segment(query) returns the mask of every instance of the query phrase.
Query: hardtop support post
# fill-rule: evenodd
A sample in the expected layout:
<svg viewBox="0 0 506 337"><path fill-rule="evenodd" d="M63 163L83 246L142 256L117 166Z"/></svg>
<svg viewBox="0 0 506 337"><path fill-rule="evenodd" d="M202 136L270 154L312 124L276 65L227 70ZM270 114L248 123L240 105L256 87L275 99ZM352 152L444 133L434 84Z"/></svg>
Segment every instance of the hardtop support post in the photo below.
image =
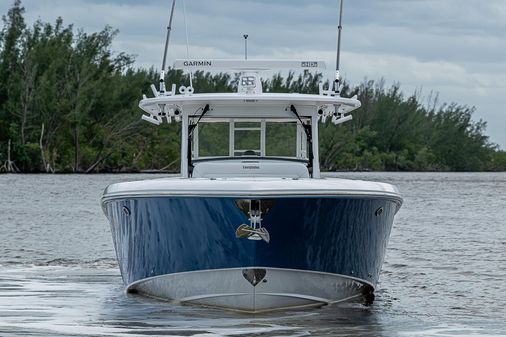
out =
<svg viewBox="0 0 506 337"><path fill-rule="evenodd" d="M318 114L316 109L315 111L312 115L311 121L312 133L312 157L313 155L312 161L313 159L312 168L312 177L315 178L321 178L319 162L319 153L318 130Z"/></svg>
<svg viewBox="0 0 506 337"><path fill-rule="evenodd" d="M181 175L184 179L189 177L188 166L188 134L189 118L187 113L183 110L182 112L182 116L181 149Z"/></svg>

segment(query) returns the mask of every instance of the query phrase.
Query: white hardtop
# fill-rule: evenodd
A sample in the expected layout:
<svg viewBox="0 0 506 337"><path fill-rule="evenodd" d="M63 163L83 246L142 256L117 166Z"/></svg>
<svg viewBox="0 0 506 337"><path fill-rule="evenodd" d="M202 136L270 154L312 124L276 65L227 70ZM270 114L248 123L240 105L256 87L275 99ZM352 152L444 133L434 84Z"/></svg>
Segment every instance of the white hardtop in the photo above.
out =
<svg viewBox="0 0 506 337"><path fill-rule="evenodd" d="M177 87L174 83L168 91L162 79L159 92L153 84L151 87L154 97L148 98L145 94L138 106L147 113L142 119L159 126L163 122L182 122L181 143L181 170L183 177L191 177L193 167L192 159L196 159L195 150L199 148L192 141L198 138L198 123L203 122L228 120L230 124L230 135L235 133L234 123L241 120L256 120L261 123L262 144L265 144L265 121L294 122L298 123L297 139L298 159L305 153L311 154L307 157L309 172L313 178L320 178L318 142L318 123L330 121L336 125L352 120L351 112L362 106L356 95L350 98L340 97L340 88L324 88L323 84L319 83L318 94L282 93L264 93L259 71L277 68L306 69L325 69L325 63L321 61L267 60L179 60L174 63L175 68L189 71L190 86ZM238 78L238 93L196 93L191 84L191 72L198 70L207 71L221 69L241 72ZM230 155L235 155L237 151L230 150ZM266 153L261 149L261 156ZM299 147L299 142L305 142Z"/></svg>
<svg viewBox="0 0 506 337"><path fill-rule="evenodd" d="M276 178L243 178L239 177L233 178L217 178L213 179L172 177L158 179L119 183L108 186L103 195L102 201L104 202L108 200L135 197L177 196L198 197L294 197L314 196L333 197L339 196L358 197L381 197L393 199L401 205L402 199L396 187L386 183L357 180L352 180L336 178L304 179Z"/></svg>
<svg viewBox="0 0 506 337"><path fill-rule="evenodd" d="M333 105L345 105L356 109L360 107L360 102L356 97L350 98L346 98L338 96L330 96L314 94L284 93L266 93L256 94L234 93L199 93L201 94L184 95L180 94L170 95L160 95L150 98L147 97L140 101L140 107L143 108L144 104L148 102L165 103L175 105L211 103L216 104L240 104L244 103L273 104L299 104L311 106L317 106L330 104Z"/></svg>
<svg viewBox="0 0 506 337"><path fill-rule="evenodd" d="M335 96L313 95L315 94L277 93L247 94L242 93L208 93L204 94L157 96L153 98L145 98L141 100L139 105L141 109L158 118L162 104L166 115L170 114L170 110L175 110L179 109L182 115L195 115L195 107L209 104L216 112L218 107L235 107L235 114L229 117L241 118L252 117L258 117L257 111L248 112L252 107L256 110L265 107L276 107L284 109L292 105L296 106L303 116L310 116L318 114L317 108L334 111L337 106L340 113L344 115L360 107L361 105L357 98L346 98ZM281 117L276 114L276 110L271 109L269 115L263 117ZM294 117L292 113L288 115ZM211 116L212 112L208 115Z"/></svg>
<svg viewBox="0 0 506 337"><path fill-rule="evenodd" d="M225 106L241 107L246 106L287 106L294 105L299 109L303 107L311 111L300 111L307 116L316 115L320 110L320 118L325 123L327 117L344 117L352 111L358 109L361 105L356 96L349 98L342 97L330 88L325 90L320 83L318 94L282 93L264 93L259 71L274 69L306 69L317 70L326 68L324 61L271 60L176 60L173 68L191 71L199 70L204 71L215 70L240 71L238 87L238 93L196 93L193 87L180 86L179 90L174 83L170 89L160 93L154 85L151 87L154 97L149 98L145 95L138 106L161 124L162 118L167 116L180 118L186 114L191 114L193 109L196 105ZM237 109L235 117L241 118L247 113ZM272 117L277 117L274 112ZM180 114L174 114L177 110Z"/></svg>

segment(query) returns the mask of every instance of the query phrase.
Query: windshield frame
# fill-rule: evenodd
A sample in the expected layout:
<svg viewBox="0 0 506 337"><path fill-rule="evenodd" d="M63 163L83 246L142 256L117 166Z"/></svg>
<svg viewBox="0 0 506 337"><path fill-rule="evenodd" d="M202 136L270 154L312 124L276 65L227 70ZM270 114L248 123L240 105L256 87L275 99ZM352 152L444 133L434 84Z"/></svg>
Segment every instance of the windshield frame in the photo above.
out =
<svg viewBox="0 0 506 337"><path fill-rule="evenodd" d="M216 160L247 159L272 159L294 161L307 163L310 161L308 149L310 145L307 140L307 136L301 123L298 118L240 118L204 117L198 122L194 128L190 146L191 152L191 160L197 162L201 161ZM200 149L201 136L199 127L208 123L228 123L228 153L225 155L210 155L202 156ZM267 123L288 123L296 125L295 134L293 140L294 152L295 156L275 155L267 155L268 140L267 135ZM250 149L236 149L235 145L235 136L238 131L260 131L260 148ZM239 123L258 123L258 127L235 127ZM302 122L311 125L311 118L305 117L301 117ZM254 151L257 155L247 154L240 154L240 152Z"/></svg>

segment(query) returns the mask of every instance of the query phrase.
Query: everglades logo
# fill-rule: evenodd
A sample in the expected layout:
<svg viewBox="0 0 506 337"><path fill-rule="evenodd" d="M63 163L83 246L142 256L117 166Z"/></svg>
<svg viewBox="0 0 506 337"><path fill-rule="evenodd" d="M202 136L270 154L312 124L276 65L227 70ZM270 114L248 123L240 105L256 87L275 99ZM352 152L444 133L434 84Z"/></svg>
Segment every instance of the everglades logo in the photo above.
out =
<svg viewBox="0 0 506 337"><path fill-rule="evenodd" d="M212 66L212 61L184 61L183 63L186 67L190 66L195 67L195 66L204 67L208 66L208 67Z"/></svg>
<svg viewBox="0 0 506 337"><path fill-rule="evenodd" d="M318 67L318 62L312 61L305 61L301 62L301 67L305 68L309 68Z"/></svg>

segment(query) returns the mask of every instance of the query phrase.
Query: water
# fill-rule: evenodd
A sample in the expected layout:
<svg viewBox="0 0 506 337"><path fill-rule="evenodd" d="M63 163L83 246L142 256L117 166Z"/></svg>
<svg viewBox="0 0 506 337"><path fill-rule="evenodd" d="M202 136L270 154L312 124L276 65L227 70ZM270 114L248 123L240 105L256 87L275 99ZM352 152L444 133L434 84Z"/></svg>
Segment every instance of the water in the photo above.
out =
<svg viewBox="0 0 506 337"><path fill-rule="evenodd" d="M108 224L101 211L99 198L104 186L114 182L154 177L150 175L0 175L0 335L41 336L147 336L161 335L170 336L297 336L316 335L339 336L506 336L506 311L503 301L506 288L506 173L345 173L337 176L389 182L399 187L406 201L396 218L375 303L370 307L352 304L300 311L257 315L238 314L216 310L177 305L125 294L115 260L115 255Z"/></svg>

